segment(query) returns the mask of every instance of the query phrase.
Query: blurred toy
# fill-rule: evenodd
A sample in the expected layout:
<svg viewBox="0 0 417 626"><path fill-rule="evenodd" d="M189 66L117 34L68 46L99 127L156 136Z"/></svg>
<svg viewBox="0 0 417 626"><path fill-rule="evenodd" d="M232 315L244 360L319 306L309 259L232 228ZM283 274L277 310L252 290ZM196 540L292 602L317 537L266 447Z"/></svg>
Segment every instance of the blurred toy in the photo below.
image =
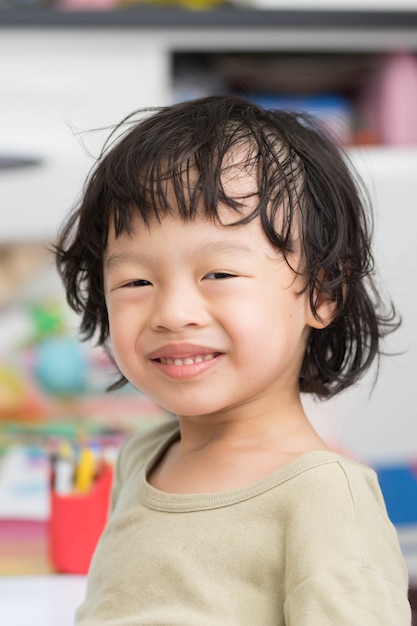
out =
<svg viewBox="0 0 417 626"><path fill-rule="evenodd" d="M391 145L417 145L417 118L416 114L417 102L417 56L410 52L397 52L389 55L383 59L379 69L368 81L364 89L362 100L362 107L371 129L382 144Z"/></svg>
<svg viewBox="0 0 417 626"><path fill-rule="evenodd" d="M51 406L46 397L41 393L22 375L10 366L2 365L0 368L0 419L5 420L10 420L31 419L46 415L51 412Z"/></svg>
<svg viewBox="0 0 417 626"><path fill-rule="evenodd" d="M37 356L34 367L34 375L36 380L45 391L53 395L64 396L71 396L80 394L84 392L86 387L87 367L85 359L80 346L76 339L71 337L61 336L63 337L53 337L44 340L39 345L37 349Z"/></svg>
<svg viewBox="0 0 417 626"><path fill-rule="evenodd" d="M32 316L34 327L34 334L31 342L34 344L33 375L36 381L45 392L54 396L69 397L81 394L85 391L87 383L87 361L80 343L68 330L65 323L61 306L55 301L32 307Z"/></svg>
<svg viewBox="0 0 417 626"><path fill-rule="evenodd" d="M37 344L53 336L62 336L68 334L67 324L64 320L64 315L61 303L54 299L49 299L33 305L29 309L29 313L32 323L33 333L29 340L33 344Z"/></svg>

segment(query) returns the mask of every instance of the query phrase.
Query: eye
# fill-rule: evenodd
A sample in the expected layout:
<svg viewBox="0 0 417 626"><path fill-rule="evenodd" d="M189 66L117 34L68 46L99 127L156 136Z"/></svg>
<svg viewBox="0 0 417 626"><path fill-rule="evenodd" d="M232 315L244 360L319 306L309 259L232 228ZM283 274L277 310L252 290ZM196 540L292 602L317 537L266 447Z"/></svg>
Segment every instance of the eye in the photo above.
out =
<svg viewBox="0 0 417 626"><path fill-rule="evenodd" d="M136 279L138 280L133 280L128 282L128 283L123 284L122 287L128 287L126 288L133 287L141 287L150 286L151 284L150 282L144 279Z"/></svg>
<svg viewBox="0 0 417 626"><path fill-rule="evenodd" d="M205 279L214 280L223 280L232 278L237 277L233 274L232 274L225 272L211 272L204 277Z"/></svg>

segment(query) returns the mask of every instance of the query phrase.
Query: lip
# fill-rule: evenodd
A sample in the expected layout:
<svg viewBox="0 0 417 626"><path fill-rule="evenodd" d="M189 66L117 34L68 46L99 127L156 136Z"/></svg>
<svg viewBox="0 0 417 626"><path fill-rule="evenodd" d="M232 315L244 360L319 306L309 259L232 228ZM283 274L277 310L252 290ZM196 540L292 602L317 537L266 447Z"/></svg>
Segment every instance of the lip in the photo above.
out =
<svg viewBox="0 0 417 626"><path fill-rule="evenodd" d="M152 352L148 356L148 358L153 361L163 358L176 359L183 359L196 357L198 355L205 356L211 354L221 354L221 351L213 347L197 345L197 344L182 343L180 344L170 344L162 347Z"/></svg>
<svg viewBox="0 0 417 626"><path fill-rule="evenodd" d="M194 378L213 368L224 354L220 351L210 347L192 344L176 344L165 346L150 353L148 357L151 363L161 372L172 379L181 380ZM175 360L185 361L189 359L190 363L174 363Z"/></svg>

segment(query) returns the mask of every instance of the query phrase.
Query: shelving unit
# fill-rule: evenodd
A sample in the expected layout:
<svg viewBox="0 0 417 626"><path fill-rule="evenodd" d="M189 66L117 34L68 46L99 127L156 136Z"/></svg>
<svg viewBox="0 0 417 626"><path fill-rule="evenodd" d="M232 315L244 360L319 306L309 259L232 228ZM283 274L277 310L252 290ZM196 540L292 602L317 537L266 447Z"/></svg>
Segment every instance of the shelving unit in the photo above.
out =
<svg viewBox="0 0 417 626"><path fill-rule="evenodd" d="M225 7L205 12L178 9L137 7L113 12L62 12L43 9L0 12L0 93L2 113L0 120L0 154L40 158L45 166L7 173L7 178L0 170L0 189L7 206L7 219L0 218L0 237L45 236L53 235L64 214L72 203L92 162L80 146L80 140L96 156L104 134L83 131L113 124L136 108L169 104L173 98L173 62L184 55L234 55L238 53L277 55L292 54L353 55L367 57L387 52L406 49L417 51L417 11L348 11L254 10ZM38 217L34 228L31 218L34 212Z"/></svg>
<svg viewBox="0 0 417 626"><path fill-rule="evenodd" d="M106 132L83 132L115 123L134 109L169 104L174 98L174 71L182 60L198 55L208 58L240 54L295 55L354 56L365 61L385 53L407 50L417 53L417 11L398 11L394 8L384 11L270 11L223 8L207 12L194 12L177 9L142 7L114 12L88 13L68 13L46 10L1 11L0 16L0 153L40 159L42 164L18 170L0 170L0 243L12 239L47 239L52 236L76 198L93 160L88 151L97 156ZM329 441L333 441L366 462L373 464L409 461L416 456L417 425L414 394L417 353L417 282L415 184L417 169L417 147L375 146L350 150L353 159L369 185L376 209L376 259L386 286L404 319L403 326L387 348L393 352L402 352L401 356L384 361L377 389L370 395L370 381L328 403L308 406L313 422ZM413 555L409 573L417 579L417 566Z"/></svg>
<svg viewBox="0 0 417 626"><path fill-rule="evenodd" d="M80 190L85 176L94 161L80 143L96 156L106 133L83 131L113 124L134 109L171 103L174 60L183 55L197 54L210 55L235 53L354 55L376 55L399 50L417 51L417 11L263 11L226 8L205 12L140 8L115 12L89 13L62 13L44 10L0 13L0 101L3 114L0 119L0 152L41 158L42 166L0 172L2 211L0 215L0 240L52 237ZM383 382L368 403L369 387L319 409L320 429L365 460L409 458L415 453L417 422L413 417L414 400L410 395L415 384L416 332L413 325L417 315L414 197L417 166L417 147L373 147L352 151L353 157L370 186L377 212L377 259L382 267L386 283L404 317L404 327L395 339L394 351L405 349L406 353L397 360L388 361L382 374ZM338 419L329 419L328 413L337 412ZM396 415L397 423L394 427L391 416Z"/></svg>

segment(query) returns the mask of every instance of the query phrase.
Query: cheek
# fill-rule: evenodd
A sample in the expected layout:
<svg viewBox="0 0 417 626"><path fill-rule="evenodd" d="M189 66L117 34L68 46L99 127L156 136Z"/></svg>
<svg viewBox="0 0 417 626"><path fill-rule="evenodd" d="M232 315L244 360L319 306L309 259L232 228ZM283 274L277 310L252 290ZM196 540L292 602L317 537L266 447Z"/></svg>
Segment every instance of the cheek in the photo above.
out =
<svg viewBox="0 0 417 626"><path fill-rule="evenodd" d="M140 322L140 314L141 308L134 303L128 301L126 298L122 299L115 299L117 298L107 300L107 308L110 332L114 337L119 336L124 336L134 332Z"/></svg>
<svg viewBox="0 0 417 626"><path fill-rule="evenodd" d="M246 306L236 310L231 327L237 341L241 340L242 344L248 349L265 352L273 345L275 350L280 348L287 349L304 341L304 334L307 327L304 300L285 290L266 298L260 294L248 302Z"/></svg>
<svg viewBox="0 0 417 626"><path fill-rule="evenodd" d="M133 349L134 351L136 326L134 320L129 312L114 306L108 306L109 332L109 340L112 353L119 366L120 357L127 356Z"/></svg>
<svg viewBox="0 0 417 626"><path fill-rule="evenodd" d="M230 308L227 317L227 331L233 342L235 352L244 356L248 351L252 354L266 349L266 344L271 333L275 335L280 326L280 316L277 310L266 305L264 299L259 295L253 297L245 302L241 302L237 305Z"/></svg>

